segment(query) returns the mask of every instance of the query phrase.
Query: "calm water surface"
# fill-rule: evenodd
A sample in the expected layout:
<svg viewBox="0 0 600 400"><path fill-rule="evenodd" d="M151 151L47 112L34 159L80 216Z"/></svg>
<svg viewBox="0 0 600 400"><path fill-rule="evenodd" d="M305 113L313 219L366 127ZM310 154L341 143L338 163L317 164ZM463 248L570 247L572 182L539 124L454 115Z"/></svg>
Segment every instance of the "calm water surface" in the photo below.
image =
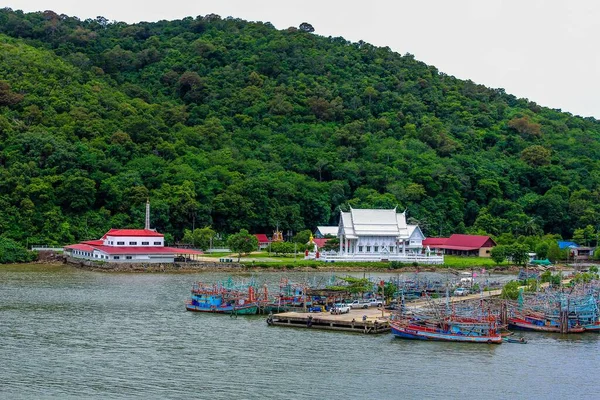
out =
<svg viewBox="0 0 600 400"><path fill-rule="evenodd" d="M452 398L459 396L480 399L599 399L600 389L597 377L600 370L600 334L590 334L567 336L527 333L528 345L506 344L498 346L406 341L387 335L376 336L267 326L264 317L231 317L185 312L184 303L194 280L226 280L227 274L109 274L83 271L61 266L0 266L0 399L73 398L123 399L128 398L174 399L187 398L212 399L353 399ZM275 286L282 275L273 272L255 276ZM326 279L329 275L321 272L316 279ZM297 279L305 278L307 274L298 272Z"/></svg>

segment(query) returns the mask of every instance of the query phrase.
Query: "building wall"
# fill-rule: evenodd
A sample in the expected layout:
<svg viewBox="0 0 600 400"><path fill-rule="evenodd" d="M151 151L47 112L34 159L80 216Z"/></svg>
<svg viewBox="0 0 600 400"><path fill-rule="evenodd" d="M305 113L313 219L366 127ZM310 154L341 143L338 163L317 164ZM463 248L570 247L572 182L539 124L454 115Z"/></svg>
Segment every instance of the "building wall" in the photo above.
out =
<svg viewBox="0 0 600 400"><path fill-rule="evenodd" d="M394 236L387 237L381 236L363 236L356 239L349 240L349 249L347 249L347 253L354 254L382 254L383 248L387 249L387 253L383 254L395 254L402 253L403 249L403 240L397 242L397 238ZM407 252L413 252L422 248L422 241L417 238L412 240L405 240L404 245Z"/></svg>
<svg viewBox="0 0 600 400"><path fill-rule="evenodd" d="M174 256L170 254L142 254L128 255L126 254L112 255L96 250L92 253L78 250L73 250L69 255L74 258L79 259L95 261L101 261L115 263L170 263L174 262Z"/></svg>
<svg viewBox="0 0 600 400"><path fill-rule="evenodd" d="M491 251L492 247L483 247L479 249L479 257L491 257Z"/></svg>
<svg viewBox="0 0 600 400"><path fill-rule="evenodd" d="M107 236L105 240L104 239L104 244L108 246L131 247L139 247L143 246L158 247L164 247L164 237L154 237L116 236ZM143 242L147 242L147 245L143 244Z"/></svg>

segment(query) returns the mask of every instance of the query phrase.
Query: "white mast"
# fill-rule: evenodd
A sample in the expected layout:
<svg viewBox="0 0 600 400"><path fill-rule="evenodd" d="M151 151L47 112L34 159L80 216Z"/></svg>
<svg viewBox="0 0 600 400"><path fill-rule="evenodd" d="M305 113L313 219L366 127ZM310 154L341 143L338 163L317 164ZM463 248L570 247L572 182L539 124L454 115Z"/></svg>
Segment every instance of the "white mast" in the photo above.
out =
<svg viewBox="0 0 600 400"><path fill-rule="evenodd" d="M146 207L145 224L145 230L150 230L150 206L149 199L147 199Z"/></svg>

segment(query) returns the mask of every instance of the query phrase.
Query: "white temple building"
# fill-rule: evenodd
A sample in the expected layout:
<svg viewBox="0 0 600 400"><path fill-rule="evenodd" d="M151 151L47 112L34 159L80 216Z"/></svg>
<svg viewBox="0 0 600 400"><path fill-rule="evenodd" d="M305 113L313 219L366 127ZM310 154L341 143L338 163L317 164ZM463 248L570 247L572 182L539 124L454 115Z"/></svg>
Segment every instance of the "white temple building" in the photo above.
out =
<svg viewBox="0 0 600 400"><path fill-rule="evenodd" d="M347 212L341 212L337 235L340 241L339 252L335 254L323 254L323 260L342 261L386 261L419 262L433 264L443 263L443 256L431 255L429 250L423 247L423 241L425 237L418 225L407 225L405 212L399 212L395 209L351 209Z"/></svg>

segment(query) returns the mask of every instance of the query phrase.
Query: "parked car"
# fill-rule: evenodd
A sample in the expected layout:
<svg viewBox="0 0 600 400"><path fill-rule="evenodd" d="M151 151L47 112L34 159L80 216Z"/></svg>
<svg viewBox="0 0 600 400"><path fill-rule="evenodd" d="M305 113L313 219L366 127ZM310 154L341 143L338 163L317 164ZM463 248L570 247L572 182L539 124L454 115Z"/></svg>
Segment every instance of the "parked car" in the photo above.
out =
<svg viewBox="0 0 600 400"><path fill-rule="evenodd" d="M383 300L374 298L369 300L369 306L374 307L382 307L384 303Z"/></svg>
<svg viewBox="0 0 600 400"><path fill-rule="evenodd" d="M471 292L466 288L460 287L456 289L455 289L453 293L456 296L465 296L469 294Z"/></svg>
<svg viewBox="0 0 600 400"><path fill-rule="evenodd" d="M349 313L350 311L350 307L348 304L342 303L336 303L332 309L331 310L331 314L338 314Z"/></svg>
<svg viewBox="0 0 600 400"><path fill-rule="evenodd" d="M349 304L350 308L354 309L358 309L362 308L367 309L371 304L369 300L358 299L353 301Z"/></svg>

